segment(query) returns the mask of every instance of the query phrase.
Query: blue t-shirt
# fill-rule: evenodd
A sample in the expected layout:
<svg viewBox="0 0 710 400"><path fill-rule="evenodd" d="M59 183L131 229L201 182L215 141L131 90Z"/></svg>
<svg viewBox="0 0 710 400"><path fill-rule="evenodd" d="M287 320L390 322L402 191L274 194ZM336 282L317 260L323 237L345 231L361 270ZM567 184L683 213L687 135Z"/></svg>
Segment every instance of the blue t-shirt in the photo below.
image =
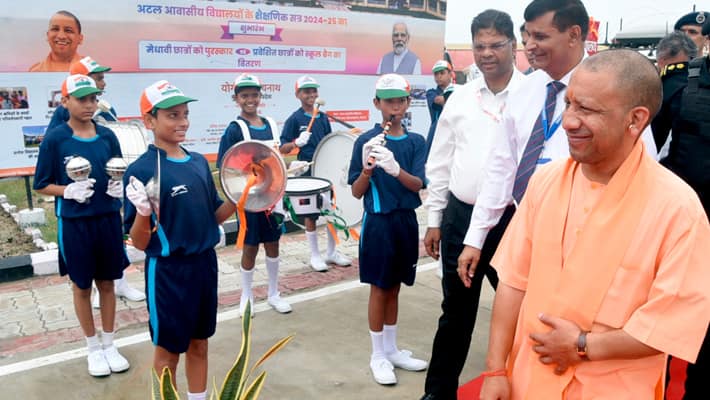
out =
<svg viewBox="0 0 710 400"><path fill-rule="evenodd" d="M74 200L67 200L61 197L56 197L55 210L57 217L74 218L100 215L119 211L121 207L121 201L106 194L109 177L105 170L106 162L113 157L122 157L119 142L113 131L105 127L95 124L96 134L93 138L87 139L74 136L72 128L65 122L47 132L40 146L39 154L35 172L33 188L39 190L44 188L51 184L62 185L67 185L73 182L66 173L66 164L72 157L80 156L88 160L91 164L90 178L95 178L94 193L87 203L80 203Z"/></svg>
<svg viewBox="0 0 710 400"><path fill-rule="evenodd" d="M228 126L222 136L220 142L216 166L219 168L224 154L235 144L245 140L240 127L234 120ZM250 125L248 121L240 116L238 118L248 125L250 135L252 140L270 141L275 139L268 122L265 118L260 117L263 123L263 126L257 127Z"/></svg>
<svg viewBox="0 0 710 400"><path fill-rule="evenodd" d="M69 120L70 115L67 109L63 106L59 105L55 110L46 131L48 131ZM112 106L111 109L111 113L104 112L100 112L97 116L102 118L107 121L117 121L113 116L118 114ZM113 115L110 114L113 113Z"/></svg>
<svg viewBox="0 0 710 400"><path fill-rule="evenodd" d="M160 152L161 181L160 186L160 212L159 229L152 236L145 252L148 257L166 257L170 255L188 255L197 254L212 248L219 242L220 235L215 213L223 202L218 195L207 160L201 154L183 149L186 155L183 159L175 159L167 157L166 152L150 144L148 150L130 165L124 176L124 185L128 185L129 177L134 176L145 184L154 176L156 168L156 155ZM125 233L129 232L136 215L135 206L125 198L124 221ZM151 219L155 222L155 213Z"/></svg>
<svg viewBox="0 0 710 400"><path fill-rule="evenodd" d="M315 118L314 122L311 128L312 135L306 145L300 147L297 159L304 161L312 161L315 150L320 141L328 134L332 132L331 126L327 116L324 112L319 112ZM306 130L311 119L312 115L305 112L303 108L299 108L286 120L281 135L280 140L281 144L293 142L302 132Z"/></svg>
<svg viewBox="0 0 710 400"><path fill-rule="evenodd" d="M395 210L408 209L415 209L422 204L418 192L413 192L400 183L398 179L386 173L382 168L376 167L370 179L370 185L364 196L364 208L367 213L385 214ZM425 162L426 144L424 139L421 135L405 131L405 135L399 137L387 136L385 145L393 154L401 169L425 182ZM379 123L374 128L358 137L354 145L348 176L348 184L352 185L361 173L363 168L362 161L362 150L365 143L383 131Z"/></svg>

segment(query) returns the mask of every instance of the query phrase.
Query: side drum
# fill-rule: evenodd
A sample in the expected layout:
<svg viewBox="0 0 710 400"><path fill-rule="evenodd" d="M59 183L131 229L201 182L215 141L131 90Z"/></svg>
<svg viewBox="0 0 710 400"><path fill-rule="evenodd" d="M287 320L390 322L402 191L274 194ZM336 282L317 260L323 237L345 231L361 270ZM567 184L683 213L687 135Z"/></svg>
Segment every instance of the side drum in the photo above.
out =
<svg viewBox="0 0 710 400"><path fill-rule="evenodd" d="M362 220L363 210L362 200L356 198L352 195L351 188L347 183L349 166L355 141L357 136L347 132L338 132L329 134L321 140L314 153L312 168L312 176L326 179L331 182L336 200L336 204L348 226L355 226Z"/></svg>
<svg viewBox="0 0 710 400"><path fill-rule="evenodd" d="M119 143L123 157L127 164L130 164L143 154L147 150L149 142L147 131L143 125L142 121L136 120L122 121L103 122L102 125L112 130L118 138Z"/></svg>

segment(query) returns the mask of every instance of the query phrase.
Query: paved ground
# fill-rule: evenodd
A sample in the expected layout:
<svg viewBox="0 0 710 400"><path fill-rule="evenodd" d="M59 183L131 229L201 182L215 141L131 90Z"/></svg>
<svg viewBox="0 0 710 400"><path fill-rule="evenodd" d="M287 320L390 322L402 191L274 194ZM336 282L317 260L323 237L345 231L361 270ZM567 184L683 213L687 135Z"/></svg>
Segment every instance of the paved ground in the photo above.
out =
<svg viewBox="0 0 710 400"><path fill-rule="evenodd" d="M398 372L400 383L394 387L382 387L373 382L368 366L369 344L366 314L368 289L357 282L358 266L332 268L326 273L313 272L308 265L309 251L303 232L285 235L282 241L282 277L280 282L282 295L294 303L294 312L288 315L276 314L263 302L266 292L266 275L262 255L258 260L254 283L257 303L253 329L254 341L253 360L278 339L293 332L297 338L265 365L269 374L262 398L285 399L321 399L338 397L344 399L418 399L423 389L424 373ZM133 365L130 371L103 379L90 378L85 370L85 343L74 314L69 285L64 277L49 276L0 285L0 385L11 388L12 398L41 399L51 396L56 399L97 398L124 399L145 398L149 390L152 347L148 340L146 303L119 302L117 316L117 343ZM435 266L421 250L420 270L415 287L402 290L400 314L400 347L408 348L423 358L429 357L441 299L440 283L434 272ZM239 252L231 247L218 250L220 275L219 280L220 322L215 336L210 342L210 374L220 382L236 356L241 340L241 323L236 310L240 297ZM463 379L473 378L482 370L492 293L489 289L482 300L482 309ZM127 271L128 280L137 287L143 287L142 265L132 265ZM351 256L357 256L357 242L341 241L340 250ZM424 213L420 210L419 219L423 237ZM320 228L322 248L325 244L324 228ZM178 384L185 389L180 370Z"/></svg>

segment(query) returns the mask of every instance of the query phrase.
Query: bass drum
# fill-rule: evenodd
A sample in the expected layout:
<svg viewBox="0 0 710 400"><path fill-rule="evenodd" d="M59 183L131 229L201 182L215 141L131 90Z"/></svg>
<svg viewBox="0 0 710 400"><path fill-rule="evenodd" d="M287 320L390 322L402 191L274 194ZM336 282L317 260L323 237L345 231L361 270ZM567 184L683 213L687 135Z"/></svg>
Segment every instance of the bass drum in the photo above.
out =
<svg viewBox="0 0 710 400"><path fill-rule="evenodd" d="M327 135L321 140L316 149L313 157L312 176L327 179L332 183L337 207L341 210L341 215L349 226L354 226L361 222L363 214L363 207L362 200L354 197L351 191L351 187L347 182L351 156L357 136L347 132L335 132Z"/></svg>
<svg viewBox="0 0 710 400"><path fill-rule="evenodd" d="M127 164L130 164L143 154L147 150L149 142L147 130L145 128L142 121L136 120L122 121L101 122L102 125L112 130L118 139L123 157Z"/></svg>

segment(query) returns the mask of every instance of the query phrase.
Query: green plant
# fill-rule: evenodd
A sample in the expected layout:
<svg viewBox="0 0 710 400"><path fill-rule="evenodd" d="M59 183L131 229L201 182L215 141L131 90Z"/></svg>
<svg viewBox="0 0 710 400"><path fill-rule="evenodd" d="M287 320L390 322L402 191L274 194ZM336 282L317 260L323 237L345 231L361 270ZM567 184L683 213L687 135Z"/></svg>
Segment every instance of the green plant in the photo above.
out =
<svg viewBox="0 0 710 400"><path fill-rule="evenodd" d="M57 221L54 209L54 203L43 201L48 197L40 195L33 191L31 192L33 205L36 209L40 207L45 209L46 223L37 227L42 233L42 238L46 241L57 241ZM24 178L7 178L0 180L0 194L5 194L10 204L16 205L18 209L29 208L28 204ZM30 177L30 185L32 185L33 177Z"/></svg>
<svg viewBox="0 0 710 400"><path fill-rule="evenodd" d="M285 346L295 335L290 335L280 340L275 344L247 371L250 353L251 341L251 305L248 301L242 319L242 340L240 352L234 364L225 377L222 387L218 390L214 380L210 400L253 400L257 399L265 381L267 371L263 371L247 386L248 377L266 360ZM172 383L172 377L170 371L166 366L159 377L154 368L152 372L152 400L180 400L176 389Z"/></svg>

